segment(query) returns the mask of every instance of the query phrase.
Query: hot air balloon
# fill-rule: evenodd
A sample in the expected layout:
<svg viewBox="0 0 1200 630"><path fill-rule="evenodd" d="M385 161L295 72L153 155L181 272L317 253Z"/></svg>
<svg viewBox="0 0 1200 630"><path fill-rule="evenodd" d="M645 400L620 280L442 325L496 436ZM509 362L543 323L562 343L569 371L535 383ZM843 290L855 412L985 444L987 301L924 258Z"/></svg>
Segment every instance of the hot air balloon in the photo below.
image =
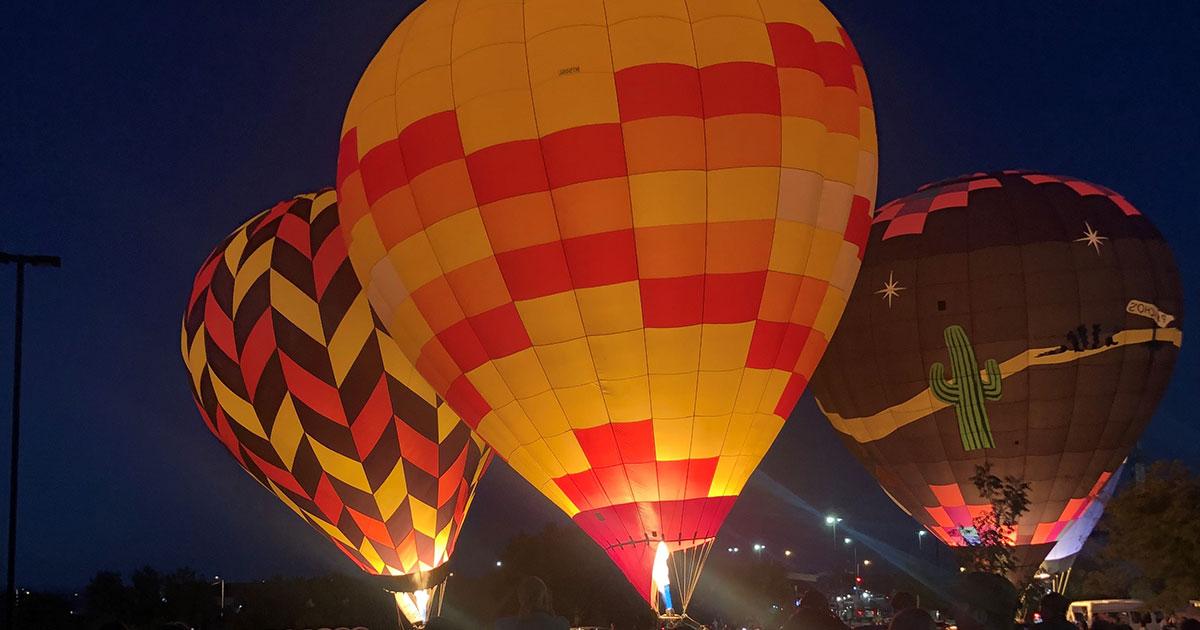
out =
<svg viewBox="0 0 1200 630"><path fill-rule="evenodd" d="M873 111L863 68L846 33L819 1L426 1L399 25L367 68L348 108L339 155L338 190L351 259L381 319L422 375L510 465L601 545L644 599L659 610L683 612L719 526L800 396L840 317L861 260L877 178Z"/></svg>
<svg viewBox="0 0 1200 630"><path fill-rule="evenodd" d="M971 481L977 466L992 463L994 475L1015 477L1031 484L1031 507L1009 536L1020 569L1009 576L1020 581L1029 575L1068 528L1086 514L1146 426L1167 385L1181 342L1182 300L1178 274L1170 248L1145 215L1118 193L1080 179L1021 171L971 175L931 185L880 208L873 221L867 255L843 322L812 382L817 401L852 453L871 471L894 501L945 543L961 546L977 542L973 517L991 510Z"/></svg>
<svg viewBox="0 0 1200 630"><path fill-rule="evenodd" d="M448 564L478 481L491 458L490 450L435 393L378 323L346 257L345 243L339 231L335 192L327 191L287 200L254 217L225 240L206 260L195 280L183 323L182 350L194 396L204 421L247 472L325 536L366 573L378 576L382 586L396 593L397 605L411 623L420 623L439 608Z"/></svg>

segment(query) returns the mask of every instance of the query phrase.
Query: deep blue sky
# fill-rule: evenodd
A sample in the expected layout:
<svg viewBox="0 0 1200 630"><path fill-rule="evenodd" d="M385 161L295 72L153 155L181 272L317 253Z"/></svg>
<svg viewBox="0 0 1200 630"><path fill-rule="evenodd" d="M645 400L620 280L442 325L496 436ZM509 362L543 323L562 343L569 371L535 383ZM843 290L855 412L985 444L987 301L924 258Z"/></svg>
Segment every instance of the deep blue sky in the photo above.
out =
<svg viewBox="0 0 1200 630"><path fill-rule="evenodd" d="M110 3L77 1L20 3L6 11L0 41L3 64L0 142L0 249L60 254L62 270L29 272L19 568L22 584L71 586L103 567L125 570L146 562L163 568L185 565L238 578L353 568L243 472L204 428L190 400L178 347L178 324L193 273L214 243L255 212L285 197L332 184L342 111L364 65L413 2ZM873 84L881 143L880 202L905 194L921 183L974 170L1021 167L1074 175L1116 188L1153 219L1177 251L1190 309L1197 308L1200 268L1196 191L1200 171L1198 10L1192 2L1094 3L843 2L830 3L856 42ZM883 539L907 545L914 529L842 448L809 397L803 398L763 470L821 511L835 506L854 524ZM504 466L498 464L484 482L460 548L461 555L486 563L513 532L560 518ZM1185 345L1171 388L1142 443L1147 457L1179 457L1200 465L1200 426L1196 421L1199 345ZM748 537L792 528L786 543L816 565L829 544L816 520L765 496L761 472L730 518L728 530ZM6 465L11 372L13 271L4 267L0 274L0 449Z"/></svg>

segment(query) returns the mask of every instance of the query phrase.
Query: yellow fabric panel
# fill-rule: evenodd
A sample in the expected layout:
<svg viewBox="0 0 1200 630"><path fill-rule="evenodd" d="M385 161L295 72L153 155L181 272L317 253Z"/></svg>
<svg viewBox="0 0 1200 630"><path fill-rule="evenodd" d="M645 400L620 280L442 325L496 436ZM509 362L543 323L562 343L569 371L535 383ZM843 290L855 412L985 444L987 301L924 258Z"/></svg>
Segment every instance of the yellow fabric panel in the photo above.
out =
<svg viewBox="0 0 1200 630"><path fill-rule="evenodd" d="M813 329L822 333L827 339L831 338L848 300L847 293L841 289L831 286L828 290L819 310L817 317L813 324Z"/></svg>
<svg viewBox="0 0 1200 630"><path fill-rule="evenodd" d="M777 214L780 169L776 167L740 167L707 172L708 184L708 222L715 222L760 219L774 219Z"/></svg>
<svg viewBox="0 0 1200 630"><path fill-rule="evenodd" d="M542 370L537 356L533 348L527 348L505 357L494 359L492 363L500 373L510 389L517 398L523 399L549 390L550 385Z"/></svg>
<svg viewBox="0 0 1200 630"><path fill-rule="evenodd" d="M735 461L734 466L726 483L724 491L727 496L732 496L740 494L758 462L758 459L750 456L739 456Z"/></svg>
<svg viewBox="0 0 1200 630"><path fill-rule="evenodd" d="M760 404L759 411L763 413L772 413L782 394L791 375L790 371L786 371L775 369L770 369L769 373Z"/></svg>
<svg viewBox="0 0 1200 630"><path fill-rule="evenodd" d="M630 175L629 181L634 223L638 227L699 223L704 223L706 215L707 183L705 171L667 171Z"/></svg>
<svg viewBox="0 0 1200 630"><path fill-rule="evenodd" d="M410 495L409 498L409 505L411 510L413 526L416 531L427 536L433 536L436 532L436 525L437 513L435 508L420 501Z"/></svg>
<svg viewBox="0 0 1200 630"><path fill-rule="evenodd" d="M250 288L269 269L275 240L271 239L261 245L248 257L234 275L234 280L232 310L235 318L243 299Z"/></svg>
<svg viewBox="0 0 1200 630"><path fill-rule="evenodd" d="M689 458L693 432L693 418L688 416L683 418L653 418L652 425L654 434L655 458L659 461L672 461L685 460Z"/></svg>
<svg viewBox="0 0 1200 630"><path fill-rule="evenodd" d="M858 246L848 242L843 242L839 253L838 258L830 284L832 288L835 288L844 293L848 294L852 289L856 279L861 263L858 257Z"/></svg>
<svg viewBox="0 0 1200 630"><path fill-rule="evenodd" d="M742 17L762 22L762 12L757 0L724 0L720 2L714 2L710 0L688 0L687 6L691 19L696 22L716 17Z"/></svg>
<svg viewBox="0 0 1200 630"><path fill-rule="evenodd" d="M804 274L805 275L827 281L833 277L833 269L837 261L839 252L844 241L842 233L820 229L816 229L813 234L810 252Z"/></svg>
<svg viewBox="0 0 1200 630"><path fill-rule="evenodd" d="M691 26L685 14L677 18L659 17L641 17L615 23L610 28L609 33L614 69L619 70L630 67L654 63L673 63L696 67L697 63L693 43ZM609 21L614 20L613 11L609 11Z"/></svg>
<svg viewBox="0 0 1200 630"><path fill-rule="evenodd" d="M471 382L492 408L499 408L513 401L515 397L492 362L484 362L478 367L466 374L467 378Z"/></svg>
<svg viewBox="0 0 1200 630"><path fill-rule="evenodd" d="M438 441L443 442L450 434L462 421L461 417L448 405L444 403L436 407L438 426ZM477 440L477 435L471 438Z"/></svg>
<svg viewBox="0 0 1200 630"><path fill-rule="evenodd" d="M518 313L533 344L538 346L582 338L585 334L574 292L567 291L533 299L514 302Z"/></svg>
<svg viewBox="0 0 1200 630"><path fill-rule="evenodd" d="M418 232L407 238L389 251L387 257L393 266L399 273L404 286L409 287L421 287L441 275L437 257L426 233Z"/></svg>
<svg viewBox="0 0 1200 630"><path fill-rule="evenodd" d="M605 0L605 7L609 25L615 25L630 19L649 17L662 17L689 22L689 14L686 2L682 0L661 0L654 2L647 2L643 0Z"/></svg>
<svg viewBox="0 0 1200 630"><path fill-rule="evenodd" d="M306 435L307 442L312 448L323 470L330 475L343 482L363 492L370 493L371 489L361 463L347 457L325 446L310 435Z"/></svg>
<svg viewBox="0 0 1200 630"><path fill-rule="evenodd" d="M694 372L698 366L701 340L701 325L694 325L680 328L648 328L644 330L646 342L648 363L650 374L677 374Z"/></svg>
<svg viewBox="0 0 1200 630"><path fill-rule="evenodd" d="M596 373L586 339L581 338L535 347L539 360L552 387L557 388L569 387L596 381Z"/></svg>
<svg viewBox="0 0 1200 630"><path fill-rule="evenodd" d="M500 410L495 410L485 415L476 428L476 432L487 442L502 459L508 460L521 443L518 437L514 433L506 419L501 417Z"/></svg>
<svg viewBox="0 0 1200 630"><path fill-rule="evenodd" d="M484 148L512 141L537 138L532 97L528 87L483 95L458 106L457 114L464 151L469 154Z"/></svg>
<svg viewBox="0 0 1200 630"><path fill-rule="evenodd" d="M824 136L820 154L820 171L826 179L842 182L852 186L856 184L858 161L859 143L857 139L850 135L838 133L828 133Z"/></svg>
<svg viewBox="0 0 1200 630"><path fill-rule="evenodd" d="M449 523L438 533L434 541L435 544L434 559L435 564L440 564L446 556L447 549L451 532L453 528L453 524Z"/></svg>
<svg viewBox="0 0 1200 630"><path fill-rule="evenodd" d="M539 133L543 137L562 130L593 124L620 122L614 84L612 74L571 72L569 67L559 69L568 73L563 76L553 78L534 86L533 93L536 117Z"/></svg>
<svg viewBox="0 0 1200 630"><path fill-rule="evenodd" d="M547 437L544 442L569 474L581 472L591 467L577 440L572 432L568 431L558 435Z"/></svg>
<svg viewBox="0 0 1200 630"><path fill-rule="evenodd" d="M813 172L825 177L829 176L822 168L822 146L827 133L822 123L809 118L785 115L781 117L782 143L782 158L781 163L783 167Z"/></svg>
<svg viewBox="0 0 1200 630"><path fill-rule="evenodd" d="M792 221L780 221L776 223L768 270L798 275L804 274L807 268L809 259L813 255L811 249L815 231L813 227L803 223Z"/></svg>
<svg viewBox="0 0 1200 630"><path fill-rule="evenodd" d="M607 30L604 26L573 24L554 29L543 34L531 34L526 44L528 59L530 80L535 89L547 82L566 76L585 75L611 75L613 71Z"/></svg>
<svg viewBox="0 0 1200 630"><path fill-rule="evenodd" d="M842 182L834 181L824 181L822 188L822 193L820 201L820 210L817 214L815 226L828 231L843 234L847 225L854 194L853 187Z"/></svg>
<svg viewBox="0 0 1200 630"><path fill-rule="evenodd" d="M421 346L433 337L433 332L413 301L409 299L402 302L395 310L391 319L391 330L399 330L404 331L404 335L395 335L406 356L419 356Z"/></svg>
<svg viewBox="0 0 1200 630"><path fill-rule="evenodd" d="M254 409L249 402L234 393L210 370L210 380L219 403L231 419L255 435L265 439L269 439Z"/></svg>
<svg viewBox="0 0 1200 630"><path fill-rule="evenodd" d="M575 293L577 298L584 329L589 336L638 330L642 329L642 311L638 280L628 282L576 289Z"/></svg>
<svg viewBox="0 0 1200 630"><path fill-rule="evenodd" d="M401 51L396 72L402 86L406 77L410 77L430 68L449 65L450 57L451 25L458 2L426 2L421 5L405 21L413 20L414 24Z"/></svg>
<svg viewBox="0 0 1200 630"><path fill-rule="evenodd" d="M528 0L524 3L525 10L526 37L531 39L542 33L575 25L605 25L604 3L600 0L572 0L568 2L561 0Z"/></svg>
<svg viewBox="0 0 1200 630"><path fill-rule="evenodd" d="M425 232L434 250L437 254L443 272L449 272L492 255L492 249L478 209L470 209L447 217L426 228Z"/></svg>
<svg viewBox="0 0 1200 630"><path fill-rule="evenodd" d="M205 370L203 366L207 363L206 345L205 341L207 334L205 325L201 324L197 330L189 348L186 328L181 327L181 342L183 354L195 391L200 391L200 383Z"/></svg>
<svg viewBox="0 0 1200 630"><path fill-rule="evenodd" d="M731 493L726 492L726 488L735 466L737 462L737 457L729 455L720 455L708 494L709 497L727 496Z"/></svg>
<svg viewBox="0 0 1200 630"><path fill-rule="evenodd" d="M558 388L555 392L571 428L587 428L608 422L610 420L603 395L597 382L588 382L577 386Z"/></svg>
<svg viewBox="0 0 1200 630"><path fill-rule="evenodd" d="M550 448L545 440L539 440L528 444L523 447L529 455L531 459L537 463L551 478L558 478L563 476L567 473L562 463L558 461L555 454Z"/></svg>
<svg viewBox="0 0 1200 630"><path fill-rule="evenodd" d="M397 137L399 131L396 119L396 100L393 96L387 95L367 105L360 114L356 132L359 148L372 148L390 141Z"/></svg>
<svg viewBox="0 0 1200 630"><path fill-rule="evenodd" d="M664 418L681 418L693 415L696 392L696 375L694 370L681 374L659 374L651 373L649 377L651 393L652 412L655 419Z"/></svg>
<svg viewBox="0 0 1200 630"><path fill-rule="evenodd" d="M862 150L869 153L878 155L878 143L876 122L873 110L865 107L860 107L859 112L860 122L859 126L860 130L860 145Z"/></svg>
<svg viewBox="0 0 1200 630"><path fill-rule="evenodd" d="M647 373L647 362L644 332L639 329L626 332L605 335L589 336L588 341L597 375L600 380L606 381L643 376Z"/></svg>
<svg viewBox="0 0 1200 630"><path fill-rule="evenodd" d="M722 63L737 62L753 62L774 65L774 56L765 25L761 20L742 17L716 17L700 19L693 15L693 30L700 68ZM690 8L694 9L701 2L692 2Z"/></svg>
<svg viewBox="0 0 1200 630"><path fill-rule="evenodd" d="M407 483L403 465L396 465L374 494L374 496L381 518L385 521L389 520L402 503L407 494Z"/></svg>
<svg viewBox="0 0 1200 630"><path fill-rule="evenodd" d="M365 293L359 293L330 338L327 348L336 384L340 387L368 340L376 334L375 326Z"/></svg>
<svg viewBox="0 0 1200 630"><path fill-rule="evenodd" d="M755 323L751 321L731 324L702 324L699 370L705 371L741 369L745 364Z"/></svg>
<svg viewBox="0 0 1200 630"><path fill-rule="evenodd" d="M536 417L545 422L552 418L553 409L557 409L557 402L553 402L553 392L547 392L529 399L519 400L494 410L498 420L502 425L516 445L525 445L540 439L541 434L530 418ZM553 403L552 407L546 404L547 396ZM491 439L481 432L482 436L494 445ZM547 408L536 413L539 409L539 404Z"/></svg>
<svg viewBox="0 0 1200 630"><path fill-rule="evenodd" d="M643 421L651 416L651 410L649 380L645 374L635 377L617 380L605 380L600 383L604 403L611 423ZM578 426L572 424L577 428L587 428Z"/></svg>
<svg viewBox="0 0 1200 630"><path fill-rule="evenodd" d="M351 229L348 244L348 250L352 261L356 259L364 261L380 261L386 257L387 249L382 242L372 216L368 215L358 221ZM378 262L362 266L360 273L360 278L367 276L378 266ZM359 178L360 174L356 173L352 177ZM359 267L356 263L356 272Z"/></svg>
<svg viewBox="0 0 1200 630"><path fill-rule="evenodd" d="M270 441L274 449L288 470L293 468L296 452L304 432L290 394L285 394L275 417L270 436Z"/></svg>
<svg viewBox="0 0 1200 630"><path fill-rule="evenodd" d="M697 395L695 405L695 414L704 416L727 415L733 412L743 370L740 368L723 371L703 371L698 373L697 386Z"/></svg>
<svg viewBox="0 0 1200 630"><path fill-rule="evenodd" d="M538 434L542 437L559 434L570 429L568 403L565 393L571 392L573 388L557 389L528 399L536 404L549 406L552 401L556 404L547 411L542 411L528 414L529 420L535 428ZM598 401L598 393L594 398Z"/></svg>
<svg viewBox="0 0 1200 630"><path fill-rule="evenodd" d="M265 486L280 499L286 506L303 519L309 520L308 514L303 510L291 499L287 496L287 492L268 479Z"/></svg>
<svg viewBox="0 0 1200 630"><path fill-rule="evenodd" d="M784 424L784 419L770 413L759 413L755 418L741 452L753 459L752 467L765 455Z"/></svg>
<svg viewBox="0 0 1200 630"><path fill-rule="evenodd" d="M724 441L728 426L732 419L730 415L708 417L698 416L694 418L689 455L690 459L706 459L716 457L720 455L722 445Z"/></svg>
<svg viewBox="0 0 1200 630"><path fill-rule="evenodd" d="M455 103L460 106L482 96L510 90L519 90L528 94L530 86L526 64L525 47L522 41L514 43L497 44L471 51L454 60L452 67L452 73Z"/></svg>
<svg viewBox="0 0 1200 630"><path fill-rule="evenodd" d="M742 378L734 408L736 413L752 413L756 411L762 399L764 390L770 377L771 369L744 368Z"/></svg>
<svg viewBox="0 0 1200 630"><path fill-rule="evenodd" d="M453 30L452 45L452 56L456 59L466 53L491 45L503 42L524 43L524 28L523 9L520 2L491 2L483 3L464 0L458 6Z"/></svg>
<svg viewBox="0 0 1200 630"><path fill-rule="evenodd" d="M741 454L741 447L745 440L753 420L755 414L734 413L727 428L725 438L721 447L721 456L736 456Z"/></svg>
<svg viewBox="0 0 1200 630"><path fill-rule="evenodd" d="M453 109L452 92L452 77L450 65L442 65L425 70L406 79L399 85L395 105L395 115L398 128L403 129L415 122L437 113Z"/></svg>

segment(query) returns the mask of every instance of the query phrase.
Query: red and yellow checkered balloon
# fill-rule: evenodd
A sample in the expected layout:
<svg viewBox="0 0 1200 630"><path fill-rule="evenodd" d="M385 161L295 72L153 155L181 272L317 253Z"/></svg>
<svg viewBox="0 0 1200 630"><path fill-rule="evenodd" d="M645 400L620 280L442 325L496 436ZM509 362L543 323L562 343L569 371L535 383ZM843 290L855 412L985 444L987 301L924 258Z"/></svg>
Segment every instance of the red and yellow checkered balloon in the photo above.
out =
<svg viewBox="0 0 1200 630"><path fill-rule="evenodd" d="M381 319L424 377L502 457L601 544L647 600L654 601L651 566L660 541L676 552L707 546L803 390L840 317L859 267L875 192L877 153L872 105L863 68L848 37L833 16L816 0L428 0L399 25L367 68L347 111L339 157L338 190L351 259Z"/></svg>
<svg viewBox="0 0 1200 630"><path fill-rule="evenodd" d="M345 243L339 231L335 192L328 191L287 200L256 216L227 238L206 260L196 278L183 323L182 350L196 402L207 425L247 471L368 573L389 577L384 586L399 593L397 602L412 621L422 620L431 608L427 598L437 593L476 486L491 457L490 450L433 391L378 323L347 258Z"/></svg>

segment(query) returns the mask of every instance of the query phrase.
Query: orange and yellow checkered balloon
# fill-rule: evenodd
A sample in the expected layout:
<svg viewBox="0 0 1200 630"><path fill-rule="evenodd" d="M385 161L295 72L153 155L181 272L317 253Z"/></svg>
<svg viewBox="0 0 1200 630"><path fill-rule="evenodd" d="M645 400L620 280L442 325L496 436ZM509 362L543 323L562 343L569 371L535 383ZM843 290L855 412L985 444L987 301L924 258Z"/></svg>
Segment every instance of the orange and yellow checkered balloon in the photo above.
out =
<svg viewBox="0 0 1200 630"><path fill-rule="evenodd" d="M183 324L182 350L195 400L207 425L247 471L368 573L385 576L384 587L402 594L396 600L413 622L430 612L425 597L437 593L479 479L491 458L490 450L433 391L378 323L347 258L345 243L339 231L335 192L328 191L287 200L249 220L211 253L196 277Z"/></svg>
<svg viewBox="0 0 1200 630"><path fill-rule="evenodd" d="M864 70L848 37L833 16L816 0L428 0L399 25L368 67L347 110L339 158L338 191L351 260L382 321L425 378L501 456L602 545L646 600L654 602L651 565L661 541L674 553L710 545L724 517L797 401L836 326L859 268L875 193L877 152L872 106Z"/></svg>

